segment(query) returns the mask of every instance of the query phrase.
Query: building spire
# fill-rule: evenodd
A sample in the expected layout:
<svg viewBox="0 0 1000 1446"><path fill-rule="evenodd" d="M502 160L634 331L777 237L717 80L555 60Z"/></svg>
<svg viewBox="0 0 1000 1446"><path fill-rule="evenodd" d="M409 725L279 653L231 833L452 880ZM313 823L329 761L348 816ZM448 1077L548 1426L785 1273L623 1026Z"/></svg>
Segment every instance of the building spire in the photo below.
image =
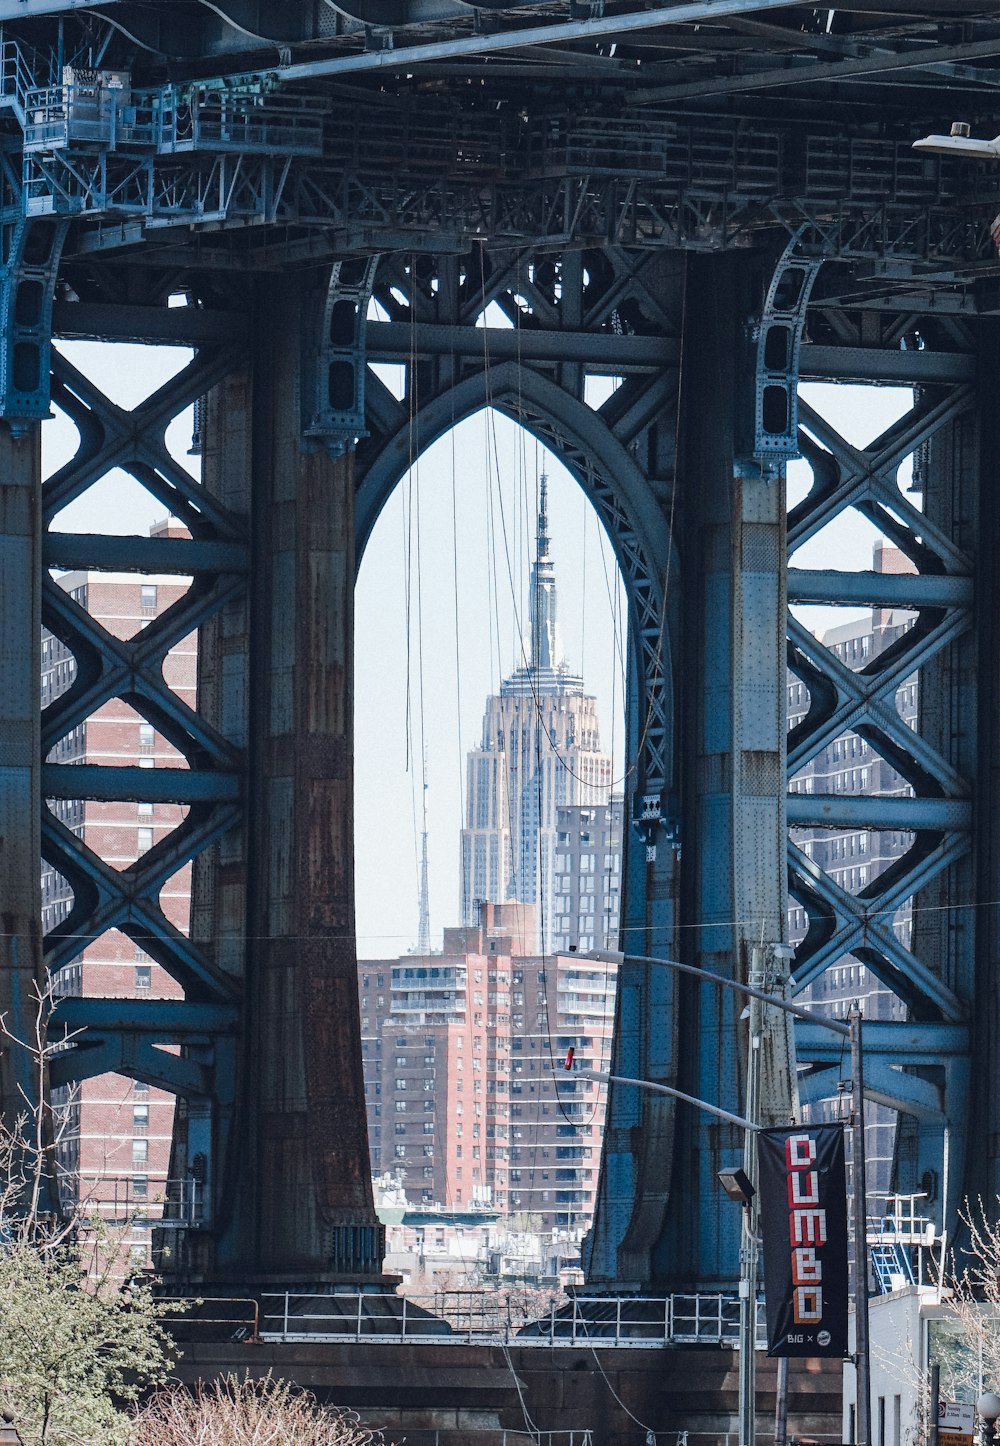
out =
<svg viewBox="0 0 1000 1446"><path fill-rule="evenodd" d="M430 924L428 862L428 835L427 802L428 785L427 776L427 746L425 741L423 750L421 864L417 950L418 955L426 955L430 953Z"/></svg>
<svg viewBox="0 0 1000 1446"><path fill-rule="evenodd" d="M536 540L536 557L532 567L530 601L531 643L530 667L534 672L557 669L560 662L554 565L549 553L549 544L547 510L547 475L542 473L539 479L539 507Z"/></svg>

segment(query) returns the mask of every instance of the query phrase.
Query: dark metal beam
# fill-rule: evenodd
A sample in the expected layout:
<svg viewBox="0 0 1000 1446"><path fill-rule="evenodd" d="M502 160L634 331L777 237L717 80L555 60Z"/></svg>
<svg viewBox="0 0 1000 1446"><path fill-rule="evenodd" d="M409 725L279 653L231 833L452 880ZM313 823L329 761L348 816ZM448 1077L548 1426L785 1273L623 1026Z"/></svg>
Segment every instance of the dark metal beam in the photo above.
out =
<svg viewBox="0 0 1000 1446"><path fill-rule="evenodd" d="M944 62L1000 56L1000 34L989 39L952 45L923 46L896 53L879 52L873 55L831 62L803 63L742 75L710 78L666 87L660 86L636 91L633 98L640 103L662 103L690 99L703 100L716 95L751 92L788 85L813 84L819 81L838 81L865 75L875 76L898 70L915 69Z"/></svg>
<svg viewBox="0 0 1000 1446"><path fill-rule="evenodd" d="M960 799L853 795L791 794L787 797L787 819L790 827L824 827L908 831L941 831L966 830L971 826L972 802Z"/></svg>
<svg viewBox="0 0 1000 1446"><path fill-rule="evenodd" d="M58 338L196 346L213 343L229 343L244 339L247 332L247 318L241 314L192 306L159 307L98 303L56 301L53 305L53 335Z"/></svg>
<svg viewBox="0 0 1000 1446"><path fill-rule="evenodd" d="M678 363L680 346L676 338L573 331L489 327L485 329L420 323L415 334L410 324L372 321L367 325L366 352L369 361L399 362L412 356L415 340L420 354L472 357L482 361L485 351L492 360L580 362L589 370L605 373L636 368L660 368Z"/></svg>
<svg viewBox="0 0 1000 1446"><path fill-rule="evenodd" d="M800 377L805 379L914 384L945 384L972 379L975 375L975 357L967 353L873 348L869 347L841 347L805 343L800 350ZM893 304L898 308L900 299L896 296Z"/></svg>
<svg viewBox="0 0 1000 1446"><path fill-rule="evenodd" d="M48 532L43 543L43 559L46 565L69 570L128 571L150 574L246 573L248 566L247 547L241 543L123 535L77 534Z"/></svg>
<svg viewBox="0 0 1000 1446"><path fill-rule="evenodd" d="M57 999L51 1015L50 1036L55 1038L60 1030L74 1032L80 1029L150 1034L171 1042L194 1035L207 1036L220 1033L234 1033L238 1028L239 1010L237 1005L225 1003L200 1003L163 999L125 999L68 996Z"/></svg>
<svg viewBox="0 0 1000 1446"><path fill-rule="evenodd" d="M44 763L42 767L42 793L48 799L84 799L106 801L131 801L139 799L156 803L233 802L242 796L242 781L238 775L208 770L169 768L144 769L140 767Z"/></svg>
<svg viewBox="0 0 1000 1446"><path fill-rule="evenodd" d="M788 568L788 599L790 603L852 604L909 609L971 606L973 598L973 583L971 577L937 574L888 574L869 571L846 572L830 569L817 570Z"/></svg>
<svg viewBox="0 0 1000 1446"><path fill-rule="evenodd" d="M272 73L281 83L293 83L366 71L392 71L411 67L424 61L449 59L468 54L488 53L562 41L579 42L646 31L665 25L702 22L731 15L752 14L791 6L795 0L681 0L681 3L622 14L547 24L491 33L476 33L444 40L402 46L395 49L360 52L352 55L278 67Z"/></svg>

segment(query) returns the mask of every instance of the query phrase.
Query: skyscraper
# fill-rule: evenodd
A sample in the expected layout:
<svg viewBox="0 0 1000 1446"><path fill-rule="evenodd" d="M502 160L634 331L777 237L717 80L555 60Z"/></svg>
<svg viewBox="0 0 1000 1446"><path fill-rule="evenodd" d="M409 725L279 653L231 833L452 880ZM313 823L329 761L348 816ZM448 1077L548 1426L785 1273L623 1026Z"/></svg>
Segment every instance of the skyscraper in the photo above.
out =
<svg viewBox="0 0 1000 1446"><path fill-rule="evenodd" d="M500 692L487 700L480 746L468 754L466 827L462 831L461 917L466 927L478 924L479 903L516 901L536 906L540 948L550 953L553 939L553 880L559 809L581 805L607 805L610 794L613 761L601 751L596 699L584 691L583 678L573 673L561 652L558 632L555 569L549 548L546 477L540 478L540 501L535 556L530 579L530 631L523 662L501 685Z"/></svg>

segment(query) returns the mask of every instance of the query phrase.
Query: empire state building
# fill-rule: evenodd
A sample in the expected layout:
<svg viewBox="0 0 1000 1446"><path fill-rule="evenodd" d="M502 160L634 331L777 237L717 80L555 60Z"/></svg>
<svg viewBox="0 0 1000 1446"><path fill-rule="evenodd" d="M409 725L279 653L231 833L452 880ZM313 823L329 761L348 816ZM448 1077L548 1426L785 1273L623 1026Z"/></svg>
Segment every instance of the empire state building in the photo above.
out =
<svg viewBox="0 0 1000 1446"><path fill-rule="evenodd" d="M601 751L596 699L584 692L583 678L574 674L561 654L557 624L555 568L549 550L546 477L541 477L536 551L530 583L530 631L526 662L502 682L499 694L487 699L480 746L468 753L466 826L462 832L462 919L467 926L479 923L479 903L516 900L536 906L540 948L550 953L553 929L553 883L557 812L563 806L608 804L611 789L612 759Z"/></svg>

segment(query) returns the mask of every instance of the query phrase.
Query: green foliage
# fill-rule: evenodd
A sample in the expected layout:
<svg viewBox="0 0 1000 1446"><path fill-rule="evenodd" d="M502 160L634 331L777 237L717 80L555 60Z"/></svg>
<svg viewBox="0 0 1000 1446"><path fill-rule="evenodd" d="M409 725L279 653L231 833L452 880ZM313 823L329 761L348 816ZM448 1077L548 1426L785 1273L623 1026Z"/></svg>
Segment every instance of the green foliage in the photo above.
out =
<svg viewBox="0 0 1000 1446"><path fill-rule="evenodd" d="M129 1419L122 1408L137 1400L143 1390L165 1379L170 1359L170 1342L156 1318L154 1300L147 1285L125 1288L107 1272L97 1281L86 1279L77 1249L70 1241L52 1246L21 1233L0 1247L0 1399L15 1412L17 1427L27 1446L116 1446L127 1439Z"/></svg>
<svg viewBox="0 0 1000 1446"><path fill-rule="evenodd" d="M115 1236L98 1219L88 1220L85 1205L67 1213L54 1209L54 1143L58 1122L43 1101L46 1065L55 1047L46 1040L52 998L39 992L32 1039L17 1038L0 1015L0 1049L23 1049L31 1056L37 1080L35 1101L23 1097L19 1118L0 1111L0 1405L11 1411L25 1446L125 1446L131 1419L129 1408L148 1388L164 1381L172 1359L172 1343L160 1324L150 1286L122 1283L127 1259L124 1233Z"/></svg>

